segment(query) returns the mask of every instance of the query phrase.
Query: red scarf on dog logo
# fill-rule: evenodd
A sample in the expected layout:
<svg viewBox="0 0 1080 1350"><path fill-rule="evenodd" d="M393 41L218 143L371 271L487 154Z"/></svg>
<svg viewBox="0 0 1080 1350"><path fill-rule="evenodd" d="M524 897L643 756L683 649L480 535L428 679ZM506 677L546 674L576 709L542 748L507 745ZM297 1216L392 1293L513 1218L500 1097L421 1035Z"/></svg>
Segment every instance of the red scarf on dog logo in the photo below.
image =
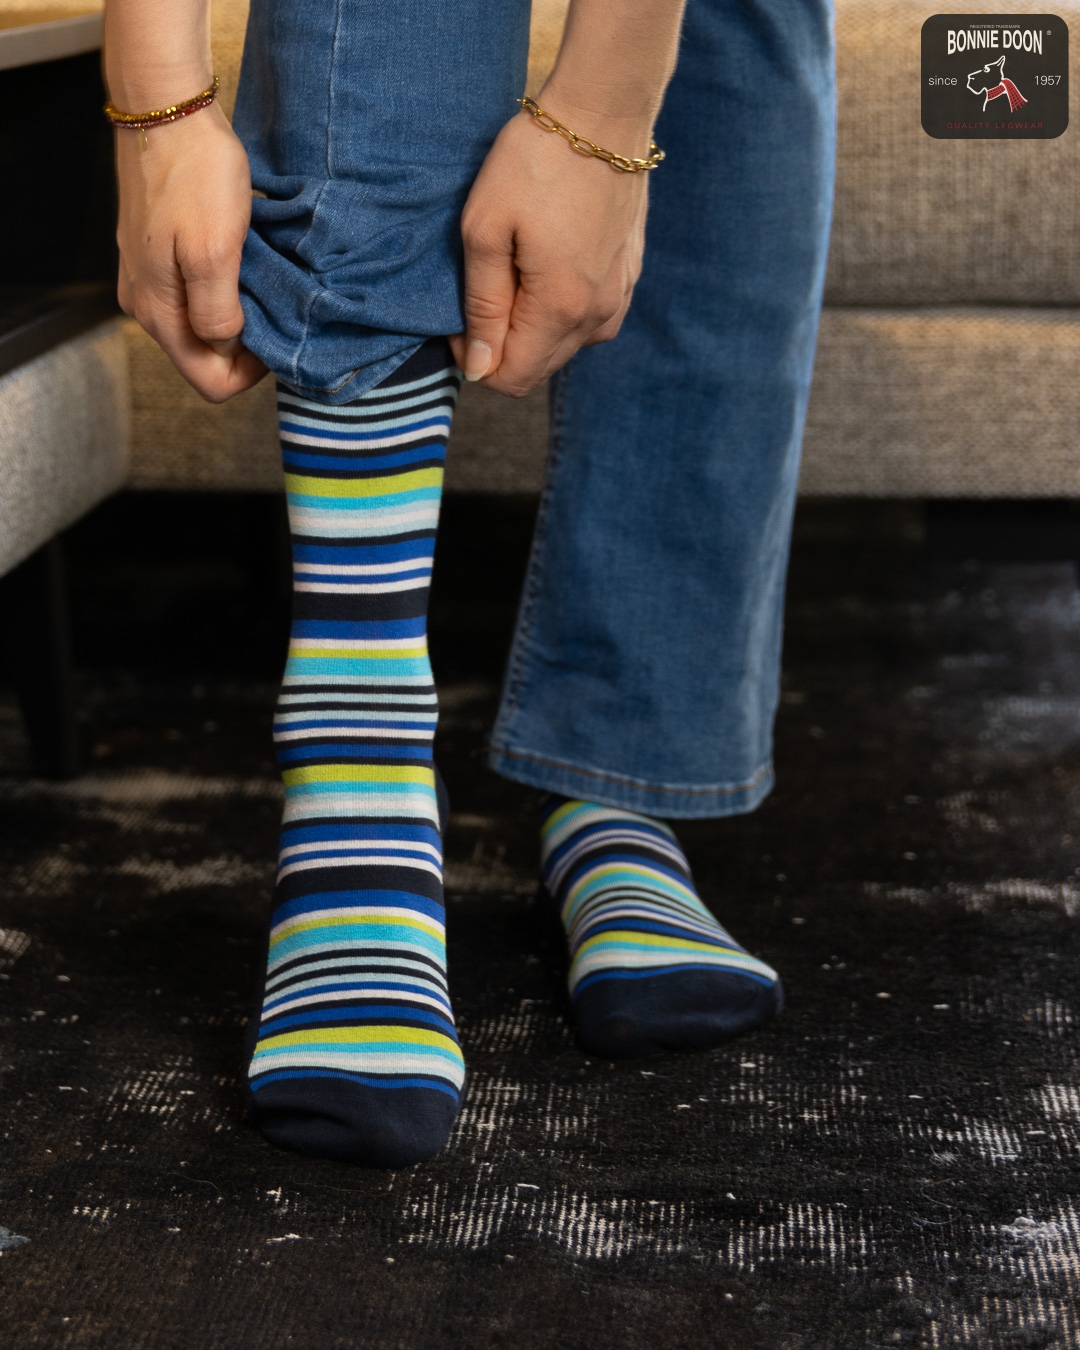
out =
<svg viewBox="0 0 1080 1350"><path fill-rule="evenodd" d="M986 103L1006 93L1010 103L1010 110L1014 112L1028 101L1022 96L1014 83L1009 78L1003 78L1000 84L986 92Z"/></svg>

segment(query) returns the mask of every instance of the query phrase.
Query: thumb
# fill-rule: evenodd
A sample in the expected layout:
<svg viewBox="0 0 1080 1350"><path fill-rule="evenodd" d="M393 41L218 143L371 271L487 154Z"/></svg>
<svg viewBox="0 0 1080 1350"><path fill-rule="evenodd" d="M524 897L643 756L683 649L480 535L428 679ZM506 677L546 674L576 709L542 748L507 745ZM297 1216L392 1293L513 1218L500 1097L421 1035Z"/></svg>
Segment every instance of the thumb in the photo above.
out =
<svg viewBox="0 0 1080 1350"><path fill-rule="evenodd" d="M465 287L464 310L467 332L451 339L455 358L468 381L477 381L495 372L502 361L503 349L518 286L518 279L514 261L512 232L508 229L504 238L489 234L479 236L466 230L464 234L465 268Z"/></svg>

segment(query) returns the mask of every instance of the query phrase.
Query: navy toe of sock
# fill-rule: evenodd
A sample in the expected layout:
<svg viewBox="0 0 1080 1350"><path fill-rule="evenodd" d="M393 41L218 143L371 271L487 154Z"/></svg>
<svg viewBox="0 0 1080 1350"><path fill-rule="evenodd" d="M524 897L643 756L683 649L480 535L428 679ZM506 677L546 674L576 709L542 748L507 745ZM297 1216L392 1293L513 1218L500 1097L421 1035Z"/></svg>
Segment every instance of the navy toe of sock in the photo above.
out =
<svg viewBox="0 0 1080 1350"><path fill-rule="evenodd" d="M299 1153L372 1168L395 1169L410 1166L436 1155L446 1144L458 1113L459 1102L447 1092L420 1087L377 1088L341 1079L316 1078L270 1083L249 1094L252 1121L271 1144Z"/></svg>
<svg viewBox="0 0 1080 1350"><path fill-rule="evenodd" d="M784 999L781 982L770 983L734 972L686 971L631 979L615 977L595 979L577 992L573 1000L577 1016L579 1040L591 1053L608 1058L646 1057L677 1050L709 1048L760 1025L782 1010Z"/></svg>

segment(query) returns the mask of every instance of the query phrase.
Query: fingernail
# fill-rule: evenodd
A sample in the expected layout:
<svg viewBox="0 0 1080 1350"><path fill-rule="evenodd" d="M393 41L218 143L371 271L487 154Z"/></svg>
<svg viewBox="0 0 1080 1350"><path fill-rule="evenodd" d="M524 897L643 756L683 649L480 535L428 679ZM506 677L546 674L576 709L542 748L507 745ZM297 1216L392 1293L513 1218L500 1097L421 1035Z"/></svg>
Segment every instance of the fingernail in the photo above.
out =
<svg viewBox="0 0 1080 1350"><path fill-rule="evenodd" d="M488 343L474 339L470 339L467 344L465 357L464 376L467 381L474 382L484 378L491 364L492 356L492 350Z"/></svg>

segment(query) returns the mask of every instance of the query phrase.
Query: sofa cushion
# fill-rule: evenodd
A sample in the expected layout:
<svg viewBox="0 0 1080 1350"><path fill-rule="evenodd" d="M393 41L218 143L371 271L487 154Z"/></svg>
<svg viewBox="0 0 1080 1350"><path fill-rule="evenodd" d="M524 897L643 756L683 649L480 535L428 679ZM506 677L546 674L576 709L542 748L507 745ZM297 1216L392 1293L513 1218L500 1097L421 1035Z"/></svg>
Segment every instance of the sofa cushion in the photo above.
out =
<svg viewBox="0 0 1080 1350"><path fill-rule="evenodd" d="M1007 307L903 308L826 308L823 314L808 417L800 491L804 494L882 497L957 496L1080 497L1080 460L1072 449L1080 408L1076 371L1080 362L1080 311ZM183 383L148 338L129 323L137 390L132 483L141 487L281 490L281 477L275 431L273 389L269 380L231 403L211 408ZM515 402L466 385L451 435L446 482L449 491L537 492L542 484L547 428L545 390Z"/></svg>
<svg viewBox="0 0 1080 1350"><path fill-rule="evenodd" d="M133 319L122 323L131 374L132 404L131 486L150 489L281 490L283 484L277 440L274 382L270 378L224 404L208 405L175 369L166 355Z"/></svg>
<svg viewBox="0 0 1080 1350"><path fill-rule="evenodd" d="M800 490L803 494L890 497L1080 497L1080 459L1074 450L1080 409L1080 309L960 308L826 309L823 314L805 438Z"/></svg>
<svg viewBox="0 0 1080 1350"><path fill-rule="evenodd" d="M1080 310L964 307L934 309L826 308L823 313L805 435L800 490L801 495L885 497L1080 497L1080 459L1073 448L1080 411ZM548 411L541 390L518 404L470 387L465 391L450 447L446 485L451 490L535 492L542 486Z"/></svg>
<svg viewBox="0 0 1080 1350"><path fill-rule="evenodd" d="M207 405L177 373L165 355L133 320L124 323L133 387L131 485L138 488L279 491L283 484L277 438L274 381L268 377L253 389L222 405ZM530 492L539 490L547 433L546 388L516 402L467 384L463 389L451 437L447 469L447 488L452 491Z"/></svg>

